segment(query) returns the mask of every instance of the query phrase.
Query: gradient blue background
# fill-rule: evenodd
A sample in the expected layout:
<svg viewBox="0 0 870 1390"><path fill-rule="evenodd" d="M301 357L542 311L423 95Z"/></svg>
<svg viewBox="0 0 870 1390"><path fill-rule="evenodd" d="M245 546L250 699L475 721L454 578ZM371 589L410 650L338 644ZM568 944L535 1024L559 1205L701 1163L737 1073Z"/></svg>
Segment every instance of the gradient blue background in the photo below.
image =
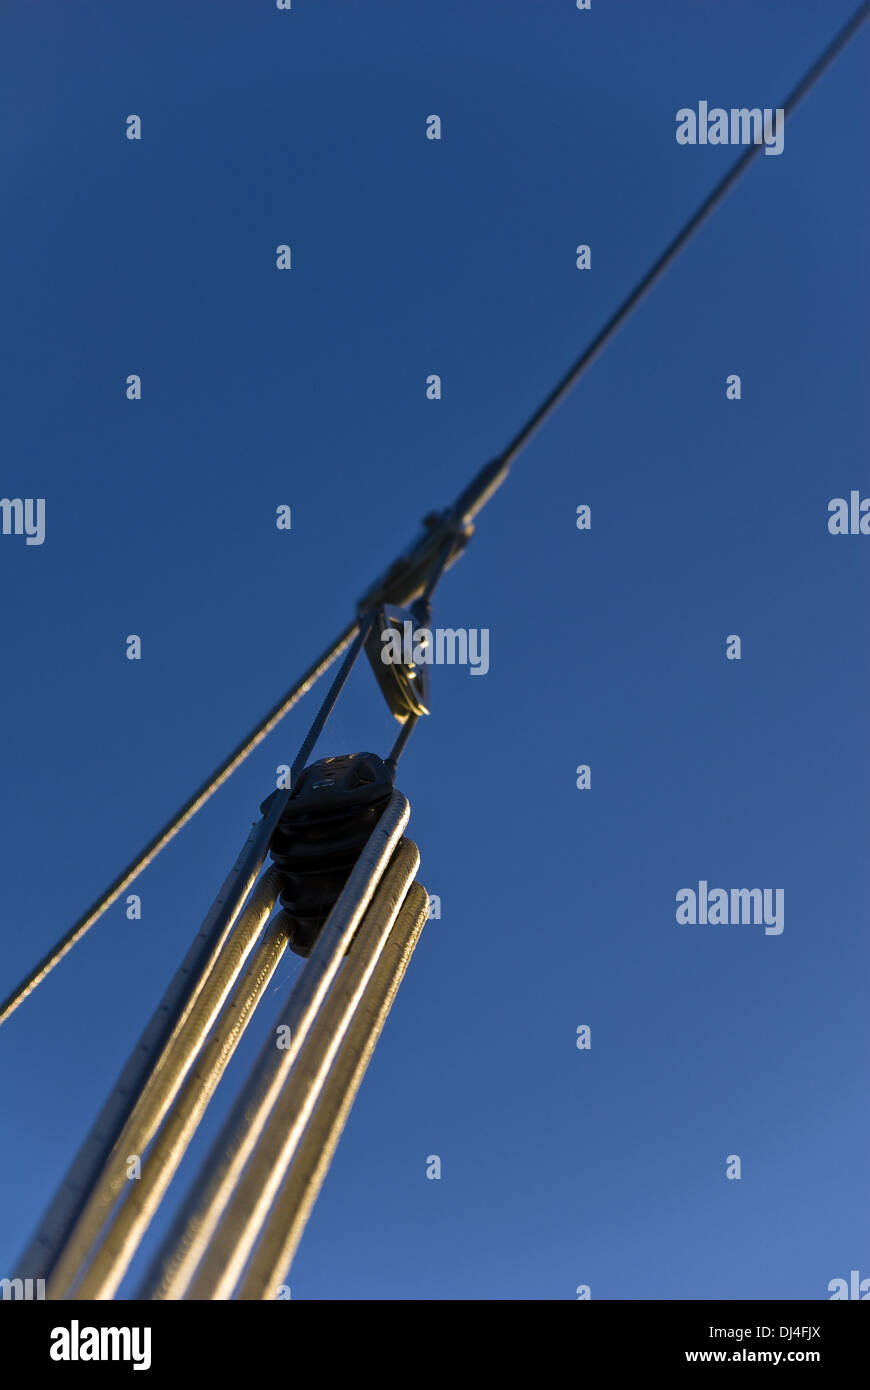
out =
<svg viewBox="0 0 870 1390"><path fill-rule="evenodd" d="M443 918L427 925L289 1279L295 1299L571 1299L587 1283L594 1299L826 1298L830 1279L870 1270L867 1224L867 538L828 535L827 500L870 487L867 465L867 33L862 33L787 124L782 157L762 157L528 450L481 519L471 550L438 590L437 622L491 629L491 673L437 670L433 717L415 734L400 770L427 889L442 896ZM2 536L2 993L6 993L343 625L367 582L512 434L738 152L676 146L674 112L686 104L777 105L855 6L852 0L688 3L458 0L297 1L289 14L262 0L115 5L53 2L6 9L3 24L4 343L1 494L47 498L46 544ZM142 922L115 907L0 1031L0 1276L12 1269L232 862L280 763L291 761L317 705L309 697L141 878ZM675 925L675 892L704 878L712 885L784 887L785 931ZM361 666L317 751L386 750L396 728ZM288 959L169 1195L176 1206L300 965ZM725 376L741 373L744 399L726 402ZM126 634L143 636L143 661L125 660ZM574 269L577 243L592 245L592 272ZM124 139L127 114L143 117L142 143ZM428 373L443 375L443 401L425 400ZM725 661L727 634L742 636L743 661ZM292 245L293 271L275 270L275 247ZM578 763L592 765L592 791L574 789ZM274 529L280 503L293 506L292 532ZM578 504L592 505L592 532L575 530ZM424 139L430 112L443 118L442 142ZM143 401L124 399L131 372L142 375ZM592 1025L592 1052L574 1046L581 1023ZM724 1178L731 1153L742 1156L742 1181ZM431 1153L442 1157L442 1181L424 1177Z"/></svg>

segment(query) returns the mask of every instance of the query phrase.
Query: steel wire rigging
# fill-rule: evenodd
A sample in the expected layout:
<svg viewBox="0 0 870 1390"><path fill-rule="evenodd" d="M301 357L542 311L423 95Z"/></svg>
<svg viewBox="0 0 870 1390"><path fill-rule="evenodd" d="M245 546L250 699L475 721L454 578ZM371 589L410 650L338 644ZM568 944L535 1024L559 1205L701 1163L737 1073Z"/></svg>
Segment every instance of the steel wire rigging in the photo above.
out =
<svg viewBox="0 0 870 1390"><path fill-rule="evenodd" d="M749 145L680 230L537 409L512 438L501 454L478 473L450 509L426 518L430 528L417 543L391 566L381 583L368 592L399 602L408 602L417 590L406 587L416 579L418 560L431 558L433 532L445 542L456 528L466 528L466 543L470 534L469 525L505 479L513 461L721 201L764 147L759 143ZM287 714L356 636L359 623L351 622L305 673L153 837L142 850L5 999L0 1006L1 1025L225 781ZM844 48L870 13L870 0L865 0L787 96L781 106L787 117ZM459 557L451 553L448 564Z"/></svg>
<svg viewBox="0 0 870 1390"><path fill-rule="evenodd" d="M474 519L507 477L509 466L759 153L761 143L747 147L500 455L483 468L448 509L425 517L423 533L360 598L355 618L5 1001L2 1023L340 655L346 653L292 764L289 779L270 794L193 942L22 1258L21 1277L46 1279L49 1299L114 1297L233 1055L288 947L306 961L256 1062L139 1287L138 1297L152 1299L269 1299L286 1272L428 912L428 896L416 879L420 851L405 835L411 807L394 785L400 755L429 705L428 672L415 655L387 663L382 642L409 618L419 631L429 629L435 586L464 551L474 531ZM385 759L367 752L308 761L359 657L364 652L400 731ZM786 98L782 109L789 114L870 14L866 0ZM138 1182L127 1181L131 1154L143 1165Z"/></svg>

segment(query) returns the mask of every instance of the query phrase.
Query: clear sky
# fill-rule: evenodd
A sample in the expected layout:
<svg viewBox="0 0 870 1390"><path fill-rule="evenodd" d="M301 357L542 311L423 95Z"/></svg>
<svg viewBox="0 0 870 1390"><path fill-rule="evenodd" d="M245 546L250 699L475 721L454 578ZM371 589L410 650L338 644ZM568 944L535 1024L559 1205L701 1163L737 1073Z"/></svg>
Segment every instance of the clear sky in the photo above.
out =
<svg viewBox="0 0 870 1390"><path fill-rule="evenodd" d="M826 1298L830 1280L870 1269L867 1223L868 537L828 534L829 499L870 494L867 468L867 32L862 32L786 125L782 155L762 156L524 454L437 594L436 623L490 629L490 672L436 669L432 715L414 735L400 770L425 887L441 897L442 919L427 924L289 1279L295 1299L572 1299L587 1284L594 1299ZM26 972L350 617L367 582L512 434L739 151L675 143L680 107L775 107L852 11L856 0L596 1L583 13L569 0L298 0L284 13L267 0L158 0L135 6L49 1L7 10L3 23L4 330L1 494L46 499L45 543L2 535L2 995ZM309 696L140 879L141 922L116 905L0 1031L0 1276L12 1269L218 889L281 763L291 762L317 706ZM784 927L676 924L676 893L699 884L784 890ZM317 752L386 751L397 728L361 665ZM299 968L286 960L166 1203L177 1205ZM142 117L142 141L125 139L127 115ZM142 637L142 660L125 659L127 635ZM125 399L128 374L141 375L142 400ZM276 269L277 245L292 247L292 270ZM429 374L442 376L442 400L426 400ZM425 138L429 114L443 120L441 141ZM591 246L591 270L574 266L579 243ZM730 373L741 375L741 400L725 399ZM292 507L292 530L274 526L280 504ZM741 637L741 660L725 659L728 636ZM591 789L576 789L577 765L591 767Z"/></svg>

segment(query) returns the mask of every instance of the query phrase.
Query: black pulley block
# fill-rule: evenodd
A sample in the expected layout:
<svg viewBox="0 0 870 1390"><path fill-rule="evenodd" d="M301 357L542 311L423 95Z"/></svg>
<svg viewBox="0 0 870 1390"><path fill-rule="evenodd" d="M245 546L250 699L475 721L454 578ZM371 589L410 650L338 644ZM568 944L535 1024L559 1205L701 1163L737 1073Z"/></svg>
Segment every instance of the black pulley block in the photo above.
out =
<svg viewBox="0 0 870 1390"><path fill-rule="evenodd" d="M391 773L382 759L369 752L319 759L303 771L271 840L270 855L283 880L280 894L291 950L302 956L307 956L385 807L393 788ZM264 812L277 792L265 800L261 808Z"/></svg>

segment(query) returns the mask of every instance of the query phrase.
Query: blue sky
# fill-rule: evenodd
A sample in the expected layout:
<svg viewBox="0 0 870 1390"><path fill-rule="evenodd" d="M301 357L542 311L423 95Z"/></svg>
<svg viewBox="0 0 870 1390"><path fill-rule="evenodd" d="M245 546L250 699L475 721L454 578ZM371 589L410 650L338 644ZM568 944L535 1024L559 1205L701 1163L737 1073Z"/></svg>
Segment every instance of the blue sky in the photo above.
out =
<svg viewBox="0 0 870 1390"><path fill-rule="evenodd" d="M572 1299L581 1283L598 1299L826 1298L829 1280L870 1268L867 1211L867 537L828 534L828 500L870 490L867 468L867 32L862 32L786 125L783 155L761 158L522 456L437 595L436 622L491 630L490 673L437 669L431 718L415 733L400 769L426 888L442 897L442 919L427 924L291 1273L294 1299ZM46 499L45 544L0 535L3 604L2 943L0 994L5 994L337 632L369 580L514 432L738 152L675 144L675 111L698 103L775 107L855 7L854 2L595 4L582 14L567 0L295 2L291 12L221 0L128 7L50 2L4 19L5 344L1 494ZM10 1272L209 905L281 763L291 762L317 706L306 699L141 878L142 921L115 907L0 1031L0 1275ZM675 893L705 878L712 886L783 888L786 927L676 925ZM387 750L396 729L361 665L317 751ZM299 967L286 961L166 1201L161 1229L189 1182ZM123 138L127 114L142 116L142 142ZM125 399L127 374L142 375L142 401ZM129 633L142 635L142 661L124 659ZM575 269L576 244L592 246L592 270ZM426 400L426 376L442 375L443 400ZM277 505L292 506L292 531L274 528ZM274 268L278 244L292 246L292 271ZM725 400L725 377L741 375L742 400ZM424 138L430 112L443 119L441 142ZM725 660L727 635L741 635L742 660ZM442 1181L425 1179L427 1155L442 1157ZM592 506L592 530L575 529L577 505ZM577 764L592 767L591 790L575 789ZM741 1155L742 1179L725 1180L729 1154ZM592 1027L591 1051L575 1048L578 1025Z"/></svg>

